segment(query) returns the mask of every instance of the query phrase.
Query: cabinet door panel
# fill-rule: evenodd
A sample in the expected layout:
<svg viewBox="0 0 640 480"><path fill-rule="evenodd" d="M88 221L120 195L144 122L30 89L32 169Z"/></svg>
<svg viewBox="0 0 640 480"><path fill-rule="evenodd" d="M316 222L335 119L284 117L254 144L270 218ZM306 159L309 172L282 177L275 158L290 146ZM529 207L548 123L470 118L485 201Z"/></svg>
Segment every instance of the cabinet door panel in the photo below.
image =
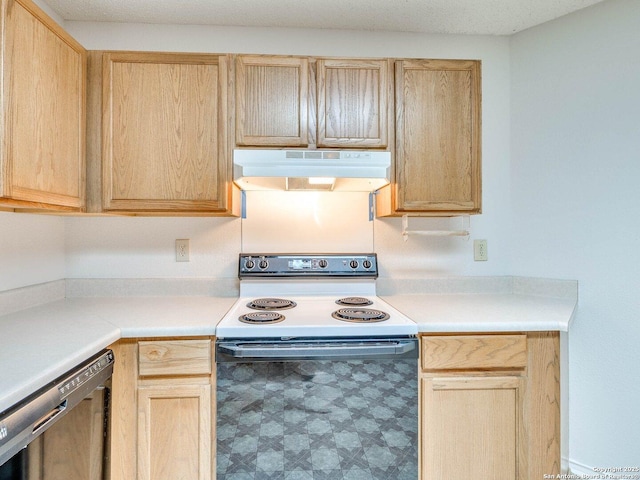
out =
<svg viewBox="0 0 640 480"><path fill-rule="evenodd" d="M85 124L85 91L86 51L29 1L12 0L2 3L4 56L2 60L5 77L3 82L4 148L2 154L4 166L0 175L0 195L18 201L39 203L78 208L84 206Z"/></svg>
<svg viewBox="0 0 640 480"><path fill-rule="evenodd" d="M230 172L226 159L226 58L212 55L141 54L113 53L104 55L103 182L103 207L108 210L179 210L194 211L221 210L226 207L226 190Z"/></svg>
<svg viewBox="0 0 640 480"><path fill-rule="evenodd" d="M388 60L365 60L321 60L317 61L318 147L354 146L377 148L386 148L388 143L388 111L390 104L389 84L391 64Z"/></svg>
<svg viewBox="0 0 640 480"><path fill-rule="evenodd" d="M140 387L138 393L138 480L153 480L161 478L181 478L199 480L208 480L212 479L211 421L211 385L181 385L179 386L148 386Z"/></svg>
<svg viewBox="0 0 640 480"><path fill-rule="evenodd" d="M308 142L308 62L306 58L246 56L239 56L236 60L236 144L243 146L306 146Z"/></svg>
<svg viewBox="0 0 640 480"><path fill-rule="evenodd" d="M522 480L526 478L526 454L523 425L523 379L519 377L423 377L421 381L421 396L422 418L421 422L422 478L426 480L474 480L478 478L488 478L504 480Z"/></svg>
<svg viewBox="0 0 640 480"><path fill-rule="evenodd" d="M422 211L447 212L480 212L480 78L479 61L455 61L409 60L396 63L396 100L397 143L396 174L397 187L396 210L403 212Z"/></svg>

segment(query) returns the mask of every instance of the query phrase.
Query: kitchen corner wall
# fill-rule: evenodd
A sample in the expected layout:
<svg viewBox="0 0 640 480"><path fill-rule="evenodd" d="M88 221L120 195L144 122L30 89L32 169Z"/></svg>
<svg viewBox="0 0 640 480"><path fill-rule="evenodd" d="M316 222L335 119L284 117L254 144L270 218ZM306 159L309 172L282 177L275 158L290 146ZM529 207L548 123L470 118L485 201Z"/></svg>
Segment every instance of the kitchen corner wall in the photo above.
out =
<svg viewBox="0 0 640 480"><path fill-rule="evenodd" d="M593 467L640 467L640 373L640 297L639 293L640 227L637 220L640 207L640 88L640 34L640 3L636 0L609 0L516 35L511 38L512 106L512 142L513 274L578 279L580 292L579 310L570 334L570 443L571 465L574 473L594 476Z"/></svg>
<svg viewBox="0 0 640 480"><path fill-rule="evenodd" d="M45 215L26 215L7 212L0 212L0 292L21 287L63 279L65 275L65 220L61 217Z"/></svg>

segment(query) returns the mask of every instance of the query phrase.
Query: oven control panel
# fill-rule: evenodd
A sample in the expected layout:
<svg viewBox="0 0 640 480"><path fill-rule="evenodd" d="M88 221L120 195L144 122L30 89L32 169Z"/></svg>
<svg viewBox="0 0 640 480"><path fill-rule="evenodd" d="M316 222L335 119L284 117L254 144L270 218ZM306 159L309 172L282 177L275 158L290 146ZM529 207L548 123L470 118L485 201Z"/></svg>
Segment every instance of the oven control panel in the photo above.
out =
<svg viewBox="0 0 640 480"><path fill-rule="evenodd" d="M239 278L262 277L303 277L307 276L320 277L350 277L373 278L378 276L377 259L376 254L369 254L239 254Z"/></svg>

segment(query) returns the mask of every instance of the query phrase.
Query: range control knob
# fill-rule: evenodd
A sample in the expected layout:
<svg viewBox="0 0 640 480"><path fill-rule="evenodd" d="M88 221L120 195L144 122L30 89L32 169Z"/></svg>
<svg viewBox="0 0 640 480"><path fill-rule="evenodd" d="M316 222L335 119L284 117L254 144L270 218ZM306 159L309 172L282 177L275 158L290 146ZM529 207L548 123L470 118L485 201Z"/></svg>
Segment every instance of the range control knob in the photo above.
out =
<svg viewBox="0 0 640 480"><path fill-rule="evenodd" d="M318 265L319 267L324 269L325 268L328 266L328 263L326 259L321 259L318 261Z"/></svg>
<svg viewBox="0 0 640 480"><path fill-rule="evenodd" d="M265 259L261 259L258 265L260 269L264 270L268 268L269 264L269 262Z"/></svg>
<svg viewBox="0 0 640 480"><path fill-rule="evenodd" d="M255 261L251 259L247 259L245 263L245 268L248 270L250 270L254 268L255 266Z"/></svg>
<svg viewBox="0 0 640 480"><path fill-rule="evenodd" d="M370 269L372 267L372 263L369 259L363 261L363 267L367 269Z"/></svg>
<svg viewBox="0 0 640 480"><path fill-rule="evenodd" d="M360 263L356 260L351 260L349 264L352 269L354 269L358 268L359 264Z"/></svg>

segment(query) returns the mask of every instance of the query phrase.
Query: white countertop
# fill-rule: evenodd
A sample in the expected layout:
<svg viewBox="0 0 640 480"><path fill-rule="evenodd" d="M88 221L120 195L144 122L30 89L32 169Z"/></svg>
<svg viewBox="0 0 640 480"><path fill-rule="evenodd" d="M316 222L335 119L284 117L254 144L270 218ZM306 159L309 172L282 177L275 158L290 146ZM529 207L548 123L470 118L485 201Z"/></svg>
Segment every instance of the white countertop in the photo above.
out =
<svg viewBox="0 0 640 480"><path fill-rule="evenodd" d="M5 316L0 319L0 412L16 403L26 396L45 385L108 345L120 338L120 331L116 326L97 315L73 307L64 301L58 301Z"/></svg>
<svg viewBox="0 0 640 480"><path fill-rule="evenodd" d="M0 317L0 413L36 390L49 383L87 358L121 338L134 337L193 336L214 335L216 325L235 301L235 297L156 297L80 298L55 301Z"/></svg>
<svg viewBox="0 0 640 480"><path fill-rule="evenodd" d="M84 297L53 301L31 308L0 316L0 413L26 396L55 379L82 361L121 338L177 336L214 336L216 325L235 302L238 297L228 296L145 296L107 297ZM484 332L553 330L567 331L577 305L577 284L575 294L562 297L506 291L475 293L423 293L425 285L411 281L417 287L413 290L401 289L402 295L396 292L397 283L387 285L385 295L380 290L380 296L391 305L417 323L419 332ZM514 283L503 279L496 284Z"/></svg>
<svg viewBox="0 0 640 480"><path fill-rule="evenodd" d="M386 301L418 324L418 331L422 333L433 332L495 332L518 331L568 331L576 306L576 301L572 299L544 297L519 294L409 294L401 295L381 296Z"/></svg>

